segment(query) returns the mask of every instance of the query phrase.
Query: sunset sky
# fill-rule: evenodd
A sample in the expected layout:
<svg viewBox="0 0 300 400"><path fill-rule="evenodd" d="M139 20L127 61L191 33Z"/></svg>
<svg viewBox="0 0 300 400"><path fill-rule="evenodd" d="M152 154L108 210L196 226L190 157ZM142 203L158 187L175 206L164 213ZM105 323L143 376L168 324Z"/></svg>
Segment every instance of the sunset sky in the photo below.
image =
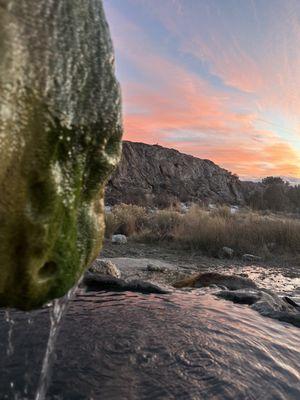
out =
<svg viewBox="0 0 300 400"><path fill-rule="evenodd" d="M175 148L183 152L211 160L237 174L243 179L250 179L273 175L278 175L300 182L300 0L103 0L112 35L116 54L117 74L122 87L125 134L125 139Z"/></svg>

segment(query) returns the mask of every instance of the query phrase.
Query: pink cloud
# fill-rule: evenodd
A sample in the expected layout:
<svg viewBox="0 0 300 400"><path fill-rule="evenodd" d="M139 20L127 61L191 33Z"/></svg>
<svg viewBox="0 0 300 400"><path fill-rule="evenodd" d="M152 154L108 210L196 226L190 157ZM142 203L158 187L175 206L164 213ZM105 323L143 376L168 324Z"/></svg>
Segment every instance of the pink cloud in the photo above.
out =
<svg viewBox="0 0 300 400"><path fill-rule="evenodd" d="M232 18L226 18L226 2L221 6L216 2L187 2L180 0L166 0L154 6L152 1L146 1L148 9L164 26L179 44L182 54L191 55L201 62L206 62L212 74L216 74L226 84L234 87L246 93L255 93L260 104L266 109L275 109L288 115L295 114L299 117L300 103L300 54L298 50L298 45L300 41L300 32L299 17L300 7L299 2L290 0L285 2L273 3L251 1L232 9L232 13L237 13L243 9L245 14L241 14L241 19L245 18L244 25L248 26L248 31L243 29L243 23L232 25ZM173 12L172 8L174 3L180 12ZM208 21L205 26L204 21Z"/></svg>
<svg viewBox="0 0 300 400"><path fill-rule="evenodd" d="M185 50L200 58L208 60L215 73L221 76L224 82L239 89L244 92L227 92L215 87L195 73L159 52L158 48L154 46L141 28L125 19L116 10L115 18L118 29L115 33L115 44L118 52L129 65L134 66L141 76L138 80L133 77L126 80L123 84L125 139L150 143L159 143L199 157L210 159L245 178L251 176L263 176L273 174L300 177L299 164L299 153L288 143L277 135L275 126L267 126L268 130L257 129L257 121L261 120L261 112L280 103L272 92L272 85L267 84L266 71L252 59L240 45L237 39L233 37L233 47L229 50L220 44L212 49L195 35L187 38L185 44ZM180 32L180 25L174 17L172 23ZM185 14L178 1L177 13ZM278 73L278 78L284 85L283 74ZM286 103L292 100L289 96L280 102ZM188 26L187 30L193 35L192 28ZM212 43L217 43L218 38L212 38ZM290 104L285 107L290 109Z"/></svg>

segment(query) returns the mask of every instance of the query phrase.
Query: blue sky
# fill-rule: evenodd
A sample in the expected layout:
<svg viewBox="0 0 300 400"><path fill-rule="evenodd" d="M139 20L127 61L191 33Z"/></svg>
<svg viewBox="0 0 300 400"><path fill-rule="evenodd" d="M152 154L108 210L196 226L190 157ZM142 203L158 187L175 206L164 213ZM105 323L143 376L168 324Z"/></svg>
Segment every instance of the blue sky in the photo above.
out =
<svg viewBox="0 0 300 400"><path fill-rule="evenodd" d="M115 47L117 74L122 87L125 135L126 139L164 145L203 158L210 159L246 179L258 178L270 175L280 175L296 181L300 177L300 53L298 49L300 41L300 1L296 0L103 0Z"/></svg>

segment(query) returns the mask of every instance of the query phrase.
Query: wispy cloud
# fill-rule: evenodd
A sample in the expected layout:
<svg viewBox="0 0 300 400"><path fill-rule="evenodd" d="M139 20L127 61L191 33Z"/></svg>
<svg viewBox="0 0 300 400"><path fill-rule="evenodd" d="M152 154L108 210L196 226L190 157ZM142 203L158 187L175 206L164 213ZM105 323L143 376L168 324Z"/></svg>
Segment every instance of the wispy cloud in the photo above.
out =
<svg viewBox="0 0 300 400"><path fill-rule="evenodd" d="M289 0L278 11L277 0L271 2L277 13L270 7L262 7L262 2L217 1L167 0L155 3L148 0L125 0L121 3L117 0L110 0L106 5L116 48L118 71L123 88L125 133L127 139L165 145L204 158L209 158L245 178L275 174L300 178L300 148L297 144L300 134L300 90L300 59L297 53L296 40L300 39L300 29L295 16L300 17L300 4ZM282 15L283 21L278 20L278 12ZM285 29L288 21L290 30Z"/></svg>

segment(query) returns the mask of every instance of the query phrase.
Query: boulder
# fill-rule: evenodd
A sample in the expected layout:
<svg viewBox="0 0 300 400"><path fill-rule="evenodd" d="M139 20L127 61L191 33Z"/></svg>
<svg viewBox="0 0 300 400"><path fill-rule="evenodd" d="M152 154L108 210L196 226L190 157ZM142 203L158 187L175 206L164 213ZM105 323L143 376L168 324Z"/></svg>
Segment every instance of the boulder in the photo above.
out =
<svg viewBox="0 0 300 400"><path fill-rule="evenodd" d="M258 286L252 280L242 277L234 275L227 275L214 272L207 272L205 273L201 273L195 274L180 281L176 282L173 286L177 288L189 287L193 287L197 288L202 287L208 287L212 285L223 286L231 290L237 290L245 288L251 288L255 289Z"/></svg>
<svg viewBox="0 0 300 400"><path fill-rule="evenodd" d="M113 47L101 0L88 1L66 0L0 0L0 7L0 237L0 305L28 309L39 306L52 299L64 295L78 280L84 270L99 253L103 235L103 200L104 184L120 158L122 129L119 85L115 77Z"/></svg>
<svg viewBox="0 0 300 400"><path fill-rule="evenodd" d="M122 277L121 276L121 274L118 268L111 261L107 260L96 259L92 265L89 269L90 272L95 273L101 275L109 275L118 278Z"/></svg>
<svg viewBox="0 0 300 400"><path fill-rule="evenodd" d="M114 244L123 245L121 244L126 244L127 242L127 237L125 235L121 234L117 234L112 236L112 243Z"/></svg>

